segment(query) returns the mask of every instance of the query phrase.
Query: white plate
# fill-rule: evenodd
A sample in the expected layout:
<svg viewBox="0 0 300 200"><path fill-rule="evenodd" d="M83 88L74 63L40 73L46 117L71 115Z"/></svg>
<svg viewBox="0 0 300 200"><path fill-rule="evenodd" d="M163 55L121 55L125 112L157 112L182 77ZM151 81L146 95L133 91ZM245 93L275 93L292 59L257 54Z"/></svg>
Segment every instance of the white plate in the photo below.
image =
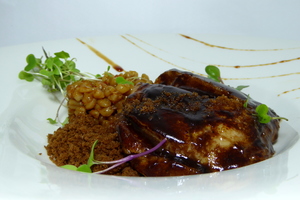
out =
<svg viewBox="0 0 300 200"><path fill-rule="evenodd" d="M175 199L214 199L218 198L229 199L297 199L300 194L299 189L300 182L299 171L300 161L299 157L300 147L297 133L300 129L300 88L299 69L300 41L292 41L230 36L191 34L189 39L179 34L167 34L165 35L132 35L86 38L79 38L127 70L135 70L139 72L148 74L153 79L166 70L173 68L184 69L204 74L204 67L208 64L220 65L221 72L226 84L234 86L241 85L251 85L243 91L252 95L251 97L273 108L279 115L289 118L288 122L282 123L279 140L275 147L277 153L274 157L265 161L249 166L224 172L190 176L153 178L129 177L120 177L80 173L56 167L48 159L44 147L47 143L46 135L53 132L57 127L47 123L46 118L55 116L58 103L54 101L51 95L44 91L39 82L30 83L17 79L18 72L26 65L25 59L28 54L32 53L38 56L42 55L42 45L50 54L63 50L70 53L71 57L77 58L77 67L83 71L94 73L103 73L109 65L85 45L75 38L61 41L55 41L0 48L1 76L0 159L0 197L30 199L40 198L49 199L54 199L86 198L93 197L101 199Z"/></svg>

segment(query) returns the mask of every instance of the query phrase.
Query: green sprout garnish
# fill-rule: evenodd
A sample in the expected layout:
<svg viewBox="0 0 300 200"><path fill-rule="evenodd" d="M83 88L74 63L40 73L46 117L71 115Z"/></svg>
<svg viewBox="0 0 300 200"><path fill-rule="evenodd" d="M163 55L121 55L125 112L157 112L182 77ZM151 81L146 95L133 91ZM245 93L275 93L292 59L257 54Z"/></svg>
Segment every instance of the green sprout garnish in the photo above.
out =
<svg viewBox="0 0 300 200"><path fill-rule="evenodd" d="M89 158L87 162L87 164L79 165L81 166L77 167L73 165L64 165L60 167L71 170L84 172L88 173L92 173L91 167L94 165L94 149L96 145L98 142L98 140L96 140L93 144L91 150Z"/></svg>
<svg viewBox="0 0 300 200"><path fill-rule="evenodd" d="M108 66L107 69L103 74L104 75L106 75L110 77L114 77L112 76L114 75L109 72L111 68L112 67ZM100 77L101 77L101 76L100 75Z"/></svg>
<svg viewBox="0 0 300 200"><path fill-rule="evenodd" d="M19 74L19 78L26 81L31 82L36 79L41 82L44 87L50 92L54 92L59 91L64 94L66 87L71 83L82 78L94 78L96 77L87 74L81 73L79 69L77 69L74 60L74 58L70 59L70 55L66 52L62 51L60 52L54 53L54 57L47 55L44 49L43 49L45 56L45 61L42 60L42 58L36 58L33 54L29 54L26 58L27 65L25 67Z"/></svg>
<svg viewBox="0 0 300 200"><path fill-rule="evenodd" d="M270 122L271 120L276 119L283 119L287 121L288 121L288 119L283 117L272 117L268 115L269 108L265 104L261 104L256 107L256 114L257 112L258 119L260 123L264 123L265 124Z"/></svg>
<svg viewBox="0 0 300 200"><path fill-rule="evenodd" d="M235 89L239 91L240 91L245 88L250 87L247 85L240 85L235 88Z"/></svg>
<svg viewBox="0 0 300 200"><path fill-rule="evenodd" d="M221 74L219 68L213 65L209 65L207 66L206 66L205 70L208 75L208 79L209 78L217 82L223 83L223 82L221 78Z"/></svg>
<svg viewBox="0 0 300 200"><path fill-rule="evenodd" d="M165 138L152 148L144 152L136 154L130 155L121 159L112 161L96 161L94 158L94 149L98 141L98 140L95 141L92 146L91 151L87 164L79 165L81 166L77 167L73 165L66 165L60 167L71 170L84 172L88 173L92 173L91 167L96 164L113 164L113 165L103 170L95 172L95 173L99 174L104 173L108 171L133 159L146 155L155 151L163 145L167 140L166 138Z"/></svg>
<svg viewBox="0 0 300 200"><path fill-rule="evenodd" d="M58 114L55 119L51 118L47 118L48 122L51 124L57 124L58 122ZM61 124L63 126L67 124L68 122L69 124L69 119L67 116L65 119Z"/></svg>
<svg viewBox="0 0 300 200"><path fill-rule="evenodd" d="M134 85L134 83L125 79L124 77L120 76L115 78L117 84L127 84Z"/></svg>
<svg viewBox="0 0 300 200"><path fill-rule="evenodd" d="M47 119L50 124L57 124L57 120L56 119L48 118Z"/></svg>
<svg viewBox="0 0 300 200"><path fill-rule="evenodd" d="M217 82L222 83L224 84L222 79L221 77L221 73L218 67L217 67L213 65L209 65L207 66L206 66L205 70L208 76L208 78L209 78ZM241 85L234 88L239 91L240 91L245 88L250 87L247 85Z"/></svg>
<svg viewBox="0 0 300 200"><path fill-rule="evenodd" d="M250 97L249 93L247 96L247 98L244 104L243 103L243 107L247 108Z"/></svg>

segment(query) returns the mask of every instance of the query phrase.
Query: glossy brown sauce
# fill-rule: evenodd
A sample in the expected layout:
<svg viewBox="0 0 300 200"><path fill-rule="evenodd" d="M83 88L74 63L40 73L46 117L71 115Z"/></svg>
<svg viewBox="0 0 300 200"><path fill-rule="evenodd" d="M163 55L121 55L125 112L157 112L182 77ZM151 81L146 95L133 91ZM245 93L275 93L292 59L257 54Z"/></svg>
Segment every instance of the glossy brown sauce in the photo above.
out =
<svg viewBox="0 0 300 200"><path fill-rule="evenodd" d="M234 48L221 46L208 43L191 37L183 34L178 34L181 36L187 39L189 39L203 44L210 47L223 49L239 51L278 51L292 49L299 49L300 47L291 48L287 48L271 49L246 49Z"/></svg>
<svg viewBox="0 0 300 200"><path fill-rule="evenodd" d="M78 41L86 46L99 57L109 64L112 67L117 71L120 72L124 71L124 69L110 59L102 53L93 47L88 44L77 38Z"/></svg>
<svg viewBox="0 0 300 200"><path fill-rule="evenodd" d="M249 100L247 110L243 105L246 96L242 93L228 86L213 81L209 79L173 69L166 72L159 76L153 85L144 84L133 94L128 97L124 115L124 120L119 133L122 139L124 146L128 152L134 152L141 148L148 148L164 138L169 138L161 150L156 151L156 158L137 159L133 161L135 169L146 176L158 176L206 173L231 169L251 164L263 160L272 156L274 152L271 141L274 133L269 131L273 129L277 138L278 122L274 121L267 125L260 124L257 120L254 120L255 107L259 104L253 100ZM230 130L243 130L243 136L236 138L233 135L227 136L222 133ZM213 156L214 161L205 159L203 155ZM225 139L228 143L224 146L219 141ZM276 114L270 111L270 116L277 116ZM225 129L219 130L224 125ZM260 131L266 134L260 134ZM222 138L217 141L216 138Z"/></svg>

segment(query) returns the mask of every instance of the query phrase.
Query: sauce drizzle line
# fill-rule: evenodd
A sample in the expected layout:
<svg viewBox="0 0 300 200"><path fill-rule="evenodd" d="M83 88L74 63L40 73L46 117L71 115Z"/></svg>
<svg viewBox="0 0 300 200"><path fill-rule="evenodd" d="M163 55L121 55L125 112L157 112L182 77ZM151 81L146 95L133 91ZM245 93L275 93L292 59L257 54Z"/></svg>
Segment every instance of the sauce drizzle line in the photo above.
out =
<svg viewBox="0 0 300 200"><path fill-rule="evenodd" d="M216 64L216 66L223 67L238 68L243 68L256 67L265 66L274 65L278 64L285 63L293 61L300 60L300 57L296 57L298 58L294 58L285 60L277 61L269 63L258 64L250 65L240 65L232 66L224 65L220 65Z"/></svg>
<svg viewBox="0 0 300 200"><path fill-rule="evenodd" d="M287 76L294 75L299 75L300 73L300 72L296 72L292 73L284 74L276 75L268 76L260 77L244 78L223 78L221 79L228 80L246 80L257 79L261 79L274 78Z"/></svg>
<svg viewBox="0 0 300 200"><path fill-rule="evenodd" d="M165 50L155 46L139 38L138 38L135 36L129 34L125 34L128 36L135 39L135 40L139 40L138 41L154 48L169 54L174 55L176 54L173 54L169 52L168 52ZM186 57L182 57L178 55L175 55L181 57L181 58L185 58Z"/></svg>
<svg viewBox="0 0 300 200"><path fill-rule="evenodd" d="M78 41L86 46L99 57L109 64L110 65L117 71L120 72L124 71L122 67L121 67L106 56L99 51L93 47L89 45L81 40L77 38L76 38Z"/></svg>
<svg viewBox="0 0 300 200"><path fill-rule="evenodd" d="M207 75L199 73L196 72L179 66L175 64L161 58L146 50L139 46L135 43L126 37L122 35L121 37L123 38L135 46L148 54L149 54L154 57L167 63L181 69L192 72L193 73L203 76L207 76ZM277 75L261 77L245 78L226 78L222 77L222 79L227 80L243 80L260 79L272 78L288 76L292 75L296 75L300 74L300 72L296 72L294 73L283 74ZM220 65L215 65L218 66Z"/></svg>
<svg viewBox="0 0 300 200"><path fill-rule="evenodd" d="M114 68L115 70L119 72L123 71L123 68L122 68L106 56L99 51L93 47L87 44L81 40L77 38L76 37L77 40L86 46L93 52ZM124 36L122 34L121 37L140 49L154 57L163 61L178 68L203 76L207 76L206 75L192 71L174 64L155 55L139 46L135 43ZM261 77L247 78L223 78L221 79L228 80L241 80L260 79L271 78L287 76L292 75L300 74L300 72L296 72L294 73L284 74L278 75ZM298 90L300 90L300 88L296 88L294 89L285 91L277 95L279 96ZM275 62L277 63L275 64L285 62L283 61L279 61L281 62ZM296 97L296 99L300 99L300 97ZM140 41L145 43L145 42L141 40ZM165 51L161 49L159 49L162 51ZM295 59L300 59L300 57ZM146 44L153 46L147 43ZM225 66L223 65L218 65L221 66ZM130 36L134 38L136 37Z"/></svg>
<svg viewBox="0 0 300 200"><path fill-rule="evenodd" d="M194 72L196 71L189 70L185 68L179 66L175 64L163 59L148 51L139 46L135 43L126 37L122 35L120 36L138 48L150 55L162 61L174 66L175 67L179 68L186 71L190 71L190 72L203 76L207 76L205 75L200 73Z"/></svg>
<svg viewBox="0 0 300 200"><path fill-rule="evenodd" d="M293 61L300 60L300 57L284 60L267 63L260 64L244 65L234 65L236 66L230 65L222 65L218 64L206 63L198 61L193 60L185 57L181 56L168 52L167 51L152 45L134 36L127 34L129 36L147 45L164 52L169 54L177 56L183 59L191 61L197 63L201 63L205 65L214 65L219 67L236 68L244 68L255 67L266 66L273 65L290 62Z"/></svg>
<svg viewBox="0 0 300 200"><path fill-rule="evenodd" d="M293 49L299 49L300 47L288 48L272 49L243 49L227 47L216 45L211 44L197 39L191 37L183 34L178 34L181 36L188 39L198 42L210 47L224 49L228 50L243 51L277 51Z"/></svg>
<svg viewBox="0 0 300 200"><path fill-rule="evenodd" d="M295 90L300 90L300 88L297 88L289 90L283 92L277 95L280 96L284 94L288 94L286 93L297 91Z"/></svg>

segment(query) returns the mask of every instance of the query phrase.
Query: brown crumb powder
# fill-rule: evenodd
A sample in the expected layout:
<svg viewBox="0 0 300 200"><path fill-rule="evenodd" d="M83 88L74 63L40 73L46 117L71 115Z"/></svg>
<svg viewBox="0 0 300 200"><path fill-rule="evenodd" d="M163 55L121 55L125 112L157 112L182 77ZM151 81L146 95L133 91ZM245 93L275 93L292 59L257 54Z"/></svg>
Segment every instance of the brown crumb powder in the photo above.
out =
<svg viewBox="0 0 300 200"><path fill-rule="evenodd" d="M130 99L130 103L125 105L123 109L125 113L132 112L130 111L134 110L139 113L147 113L147 114L156 112L158 107L166 107L166 108L175 110L180 111L185 113L194 112L199 110L201 105L202 99L207 99L208 97L204 95L200 96L196 93L174 93L163 91L160 96L157 96L157 98L153 100L150 98L144 97L135 99L135 98Z"/></svg>
<svg viewBox="0 0 300 200"><path fill-rule="evenodd" d="M87 163L93 143L97 140L99 140L94 150L95 159L101 161L110 161L119 159L125 157L121 149L121 146L116 128L117 120L110 120L106 125L100 125L98 120L87 114L81 114L83 115L69 116L70 119L68 124L60 128L52 134L48 134L48 145L45 147L50 160L58 166L60 166L68 164L78 166ZM122 165L105 173L105 174L125 176L139 176L138 172L131 168L129 162ZM93 172L103 170L110 166L108 165L95 165L91 168Z"/></svg>

